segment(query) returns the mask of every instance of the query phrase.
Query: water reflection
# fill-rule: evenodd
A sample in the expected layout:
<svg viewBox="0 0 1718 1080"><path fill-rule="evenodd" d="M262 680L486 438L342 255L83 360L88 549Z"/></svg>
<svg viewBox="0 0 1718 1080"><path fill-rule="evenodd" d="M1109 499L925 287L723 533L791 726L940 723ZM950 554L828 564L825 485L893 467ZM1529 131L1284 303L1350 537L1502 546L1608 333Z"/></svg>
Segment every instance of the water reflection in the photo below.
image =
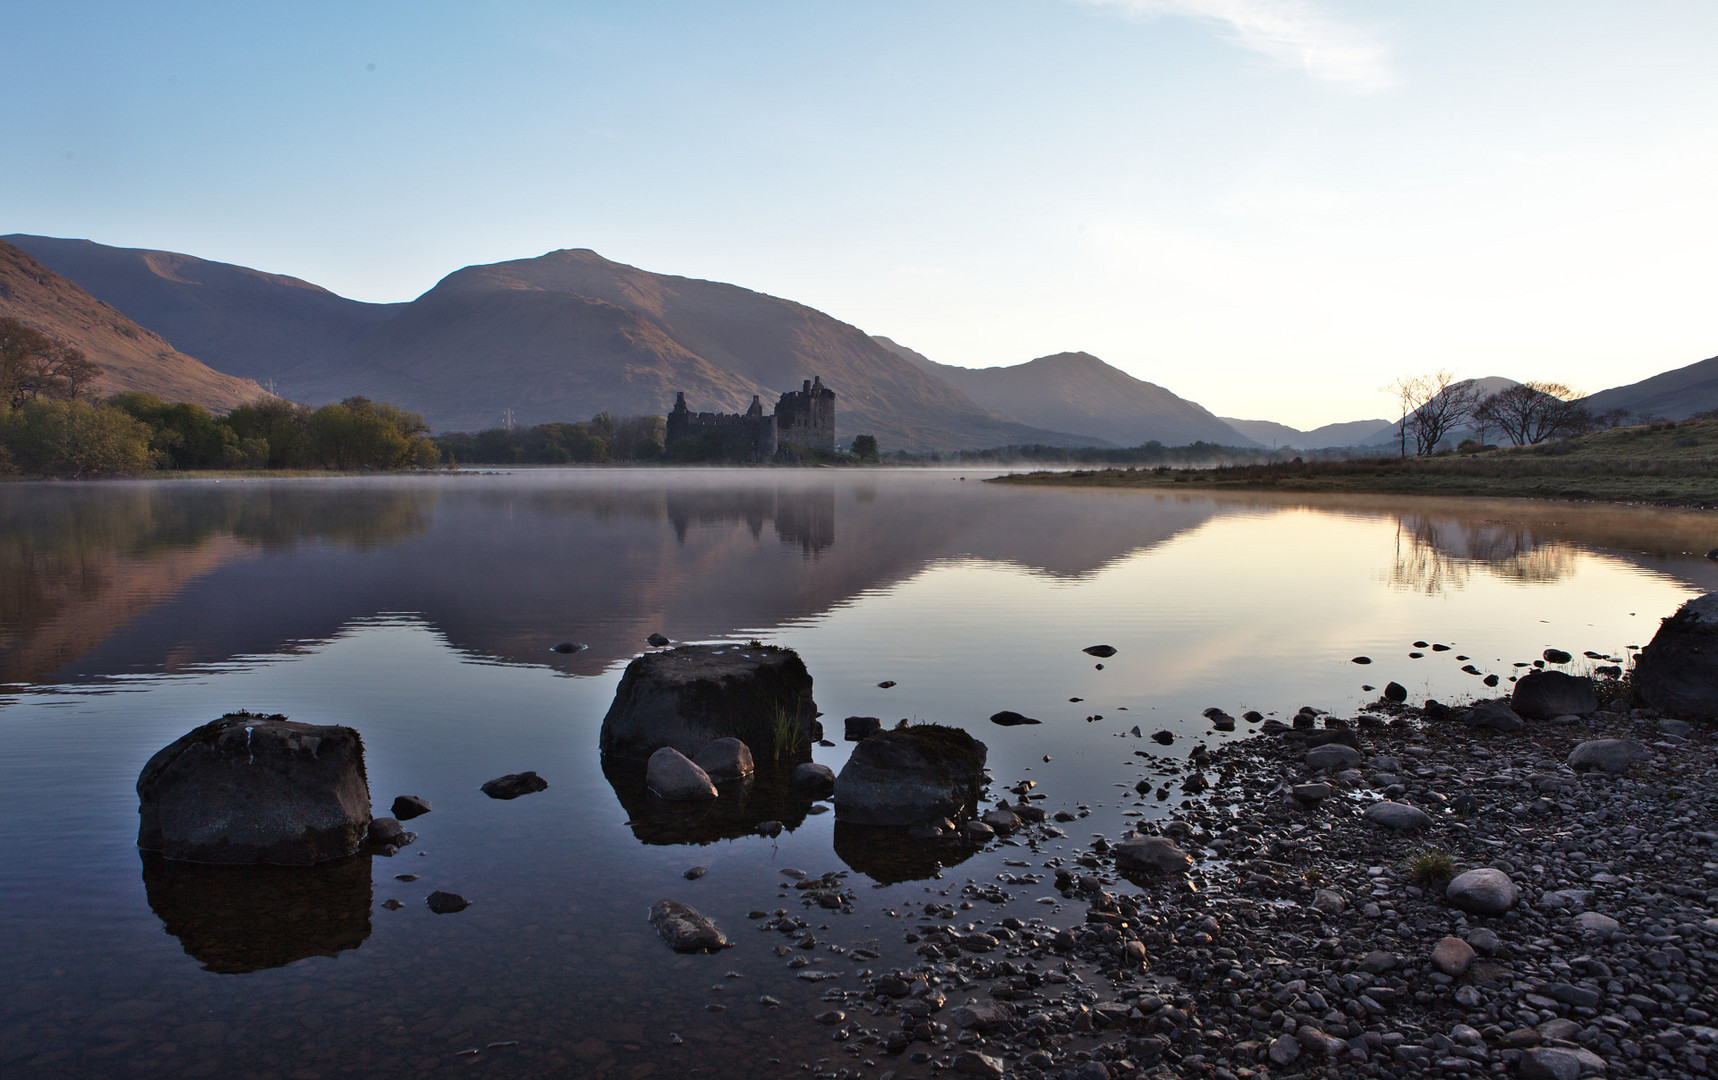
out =
<svg viewBox="0 0 1718 1080"><path fill-rule="evenodd" d="M1520 584L1553 583L1573 573L1579 558L1579 550L1560 540L1548 539L1531 524L1496 520L1462 521L1410 513L1398 519L1394 560L1386 577L1391 585L1433 596L1446 590L1463 588L1474 573L1480 572Z"/></svg>
<svg viewBox="0 0 1718 1080"><path fill-rule="evenodd" d="M692 802L667 801L649 791L645 783L645 763L607 756L602 759L602 771L629 817L628 825L639 841L651 845L703 845L755 834L762 823L774 821L790 832L803 824L814 801L792 782L797 761L758 761L752 777L720 785L718 799Z"/></svg>
<svg viewBox="0 0 1718 1080"><path fill-rule="evenodd" d="M833 842L834 852L847 866L881 884L936 878L943 869L964 863L981 849L957 838L921 839L910 838L903 829L879 826L867 826L838 822L834 825Z"/></svg>
<svg viewBox="0 0 1718 1080"><path fill-rule="evenodd" d="M180 940L186 953L214 973L239 974L286 965L311 956L331 957L359 947L371 934L371 857L364 854L311 867L217 866L168 860L154 853L142 852L142 877L150 907L162 921L167 932Z"/></svg>

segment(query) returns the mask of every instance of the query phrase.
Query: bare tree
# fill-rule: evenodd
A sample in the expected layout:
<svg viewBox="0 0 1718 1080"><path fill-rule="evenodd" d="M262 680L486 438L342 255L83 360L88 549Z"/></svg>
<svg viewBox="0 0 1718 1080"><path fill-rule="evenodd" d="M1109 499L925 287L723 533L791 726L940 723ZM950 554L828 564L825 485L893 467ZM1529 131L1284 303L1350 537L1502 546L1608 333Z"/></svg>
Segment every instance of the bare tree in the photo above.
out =
<svg viewBox="0 0 1718 1080"><path fill-rule="evenodd" d="M1414 413L1424 397L1423 389L1426 378L1419 376L1401 376L1384 389L1397 400L1399 408L1398 433L1399 455L1405 457L1409 437L1414 428Z"/></svg>
<svg viewBox="0 0 1718 1080"><path fill-rule="evenodd" d="M1516 445L1530 445L1550 438L1578 434L1592 423L1587 411L1573 401L1578 395L1565 385L1548 382L1527 382L1514 385L1488 397L1479 405L1478 414L1505 434Z"/></svg>
<svg viewBox="0 0 1718 1080"><path fill-rule="evenodd" d="M1445 368L1426 375L1398 379L1390 388L1398 397L1403 410L1398 432L1401 454L1405 456L1409 435L1413 438L1417 456L1427 456L1434 452L1441 441L1470 416L1478 397L1478 388L1473 380L1456 380L1454 374Z"/></svg>

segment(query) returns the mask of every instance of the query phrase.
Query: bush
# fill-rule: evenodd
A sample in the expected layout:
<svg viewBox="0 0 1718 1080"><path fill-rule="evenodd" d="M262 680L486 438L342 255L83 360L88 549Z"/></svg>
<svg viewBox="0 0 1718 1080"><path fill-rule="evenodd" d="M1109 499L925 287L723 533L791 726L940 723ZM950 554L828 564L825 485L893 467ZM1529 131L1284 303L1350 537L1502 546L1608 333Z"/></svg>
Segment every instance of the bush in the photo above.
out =
<svg viewBox="0 0 1718 1080"><path fill-rule="evenodd" d="M152 463L150 427L121 410L107 405L97 406L75 401L35 401L0 417L0 444L20 471L72 478L109 475L129 475L147 471Z"/></svg>

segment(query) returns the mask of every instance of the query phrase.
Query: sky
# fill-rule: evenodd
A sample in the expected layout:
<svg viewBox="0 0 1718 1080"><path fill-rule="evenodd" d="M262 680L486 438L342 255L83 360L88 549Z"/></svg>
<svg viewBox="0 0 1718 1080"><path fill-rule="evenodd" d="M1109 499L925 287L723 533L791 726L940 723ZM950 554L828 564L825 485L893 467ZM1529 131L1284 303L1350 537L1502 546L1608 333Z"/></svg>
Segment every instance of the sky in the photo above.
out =
<svg viewBox="0 0 1718 1080"><path fill-rule="evenodd" d="M357 300L407 301L459 267L580 247L652 271L725 281L801 302L949 364L982 368L1080 349L1225 415L1305 427L1390 414L1389 382L1437 370L1561 382L1592 393L1718 354L1718 5L1708 0L1376 0L552 0L427 0L289 4L0 0L7 63L0 67L0 229L168 250L300 277Z"/></svg>

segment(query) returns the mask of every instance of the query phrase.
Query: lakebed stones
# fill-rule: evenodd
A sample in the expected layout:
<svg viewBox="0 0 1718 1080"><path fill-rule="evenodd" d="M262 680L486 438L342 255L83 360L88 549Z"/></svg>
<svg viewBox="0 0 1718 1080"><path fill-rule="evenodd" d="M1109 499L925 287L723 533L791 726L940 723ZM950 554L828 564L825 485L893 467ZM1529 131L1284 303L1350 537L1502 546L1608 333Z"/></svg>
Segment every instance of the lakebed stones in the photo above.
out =
<svg viewBox="0 0 1718 1080"><path fill-rule="evenodd" d="M795 651L777 646L723 644L719 645L684 645L638 656L628 664L601 727L600 742L602 753L642 759L667 746L690 758L718 739L735 737L757 753L800 760L808 755L818 727L811 677Z"/></svg>
<svg viewBox="0 0 1718 1080"><path fill-rule="evenodd" d="M548 783L533 770L520 773L509 774L493 779L481 785L480 790L491 798L499 800L510 800L529 794L547 790Z"/></svg>
<svg viewBox="0 0 1718 1080"><path fill-rule="evenodd" d="M1183 876L1192 866L1192 857L1168 837L1148 836L1123 841L1114 848L1117 871L1130 878L1159 879Z"/></svg>
<svg viewBox="0 0 1718 1080"><path fill-rule="evenodd" d="M1582 742L1575 747L1568 756L1568 764L1577 771L1585 771L1595 769L1614 774L1626 773L1633 764L1651 760L1652 752L1646 745L1632 738L1608 738Z"/></svg>
<svg viewBox="0 0 1718 1080"><path fill-rule="evenodd" d="M1454 905L1473 914L1486 915L1499 915L1513 908L1519 899L1520 890L1504 871L1493 868L1479 868L1463 872L1451 880L1445 890L1446 898Z"/></svg>
<svg viewBox="0 0 1718 1080"><path fill-rule="evenodd" d="M1433 967L1444 974L1453 977L1458 977L1466 973L1474 961L1476 953L1473 947L1467 942L1458 937L1446 936L1438 942L1431 954L1430 961Z"/></svg>
<svg viewBox="0 0 1718 1080"><path fill-rule="evenodd" d="M746 744L736 738L727 737L708 744L694 757L694 762L714 783L724 783L739 780L751 775L755 768L752 754Z"/></svg>
<svg viewBox="0 0 1718 1080"><path fill-rule="evenodd" d="M1519 679L1511 695L1510 706L1520 717L1546 720L1565 715L1585 716L1597 710L1598 704L1592 680L1557 671L1531 671Z"/></svg>
<svg viewBox="0 0 1718 1080"><path fill-rule="evenodd" d="M1461 719L1469 729L1512 732L1523 728L1524 722L1515 710L1501 701L1482 701L1467 709Z"/></svg>
<svg viewBox="0 0 1718 1080"><path fill-rule="evenodd" d="M684 903L670 899L663 899L652 905L649 915L650 921L666 944L676 952L695 953L716 952L728 946L728 940L712 921Z"/></svg>
<svg viewBox="0 0 1718 1080"><path fill-rule="evenodd" d="M1637 656L1633 672L1634 690L1643 703L1675 718L1690 720L1718 718L1718 593L1710 593L1684 603L1671 617L1664 619L1650 643Z"/></svg>
<svg viewBox="0 0 1718 1080"><path fill-rule="evenodd" d="M1363 760L1361 753L1356 749L1338 742L1333 741L1309 750L1304 757L1308 767L1316 771L1338 771L1359 766Z"/></svg>
<svg viewBox="0 0 1718 1080"><path fill-rule="evenodd" d="M138 847L175 859L224 864L308 865L357 853L367 838L372 815L361 738L351 727L294 723L283 716L233 713L195 729L150 757L137 780L140 819Z"/></svg>
<svg viewBox="0 0 1718 1080"><path fill-rule="evenodd" d="M805 762L796 766L794 774L795 787L814 798L820 799L829 797L835 789L836 775L829 766L813 762Z"/></svg>
<svg viewBox="0 0 1718 1080"><path fill-rule="evenodd" d="M710 776L699 766L671 747L663 747L655 752L648 761L646 772L646 784L650 791L668 801L699 801L717 798L718 791Z"/></svg>
<svg viewBox="0 0 1718 1080"><path fill-rule="evenodd" d="M856 744L835 783L834 800L837 821L860 825L908 826L934 819L966 816L983 784L987 747L961 729L926 723L877 733Z"/></svg>
<svg viewBox="0 0 1718 1080"><path fill-rule="evenodd" d="M406 830L398 819L391 817L380 817L372 819L367 834L367 843L371 850L384 855L391 855L415 841L418 834Z"/></svg>
<svg viewBox="0 0 1718 1080"><path fill-rule="evenodd" d="M1386 800L1374 804L1363 811L1363 817L1373 824L1396 831L1412 831L1424 828L1431 824L1431 819L1425 812L1411 805Z"/></svg>

